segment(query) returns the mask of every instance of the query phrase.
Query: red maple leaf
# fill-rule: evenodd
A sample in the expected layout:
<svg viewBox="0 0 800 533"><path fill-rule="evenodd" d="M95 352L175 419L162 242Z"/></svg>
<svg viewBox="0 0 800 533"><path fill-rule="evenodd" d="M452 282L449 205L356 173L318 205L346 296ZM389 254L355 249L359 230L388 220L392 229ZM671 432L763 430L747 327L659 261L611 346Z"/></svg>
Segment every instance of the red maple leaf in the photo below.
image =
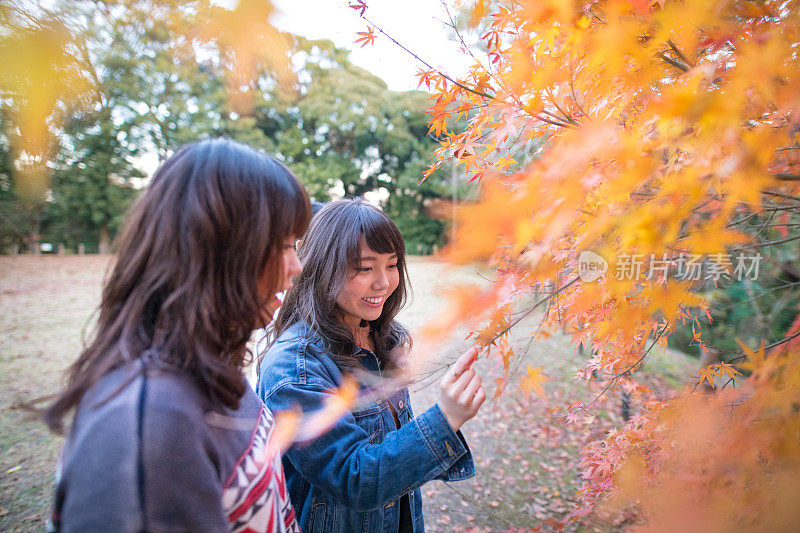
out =
<svg viewBox="0 0 800 533"><path fill-rule="evenodd" d="M420 81L419 82L417 87L419 87L424 83L429 90L431 81L436 72L435 70L424 70L420 69L416 74Z"/></svg>
<svg viewBox="0 0 800 533"><path fill-rule="evenodd" d="M368 30L365 32L357 32L357 34L361 36L353 43L362 43L361 48L369 44L373 44L375 40L374 28L368 26Z"/></svg>
<svg viewBox="0 0 800 533"><path fill-rule="evenodd" d="M356 0L356 2L352 4L349 4L349 7L353 9L359 11L360 9L359 15L363 17L364 13L367 8L367 7L366 3L362 0Z"/></svg>

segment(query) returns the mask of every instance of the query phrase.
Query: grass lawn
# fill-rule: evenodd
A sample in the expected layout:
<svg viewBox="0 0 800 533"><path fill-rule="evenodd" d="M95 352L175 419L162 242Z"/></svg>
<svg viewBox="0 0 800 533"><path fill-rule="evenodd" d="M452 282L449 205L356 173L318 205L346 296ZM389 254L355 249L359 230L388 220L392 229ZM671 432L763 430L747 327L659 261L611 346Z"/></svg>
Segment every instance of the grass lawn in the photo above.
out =
<svg viewBox="0 0 800 533"><path fill-rule="evenodd" d="M514 526L535 526L549 518L561 518L568 512L577 482L577 451L589 438L596 438L609 428L620 426L619 401L614 397L595 412L595 421L583 428L567 427L547 411L565 398L588 400L597 392L571 379L575 368L585 361L560 333L529 343L529 335L536 327L538 317L532 316L517 326L511 336L520 367L541 366L550 380L544 385L550 404L538 399L525 400L516 388L517 373L505 395L495 402L488 401L477 417L462 428L471 446L479 472L475 478L450 485L435 481L424 486L426 524L429 531L461 531L472 527L479 531L499 531ZM23 405L57 390L64 370L80 351L82 333L97 305L109 256L21 256L0 258L0 531L43 530L53 490L53 471L62 439L53 435ZM437 291L461 282L482 282L481 278L468 268L453 269L428 258L411 258L409 266L414 292L413 302L401 313L401 319L413 332L437 315L447 304ZM643 371L644 379L665 391L681 383L697 371L697 361L673 352L655 351ZM456 331L436 351L436 363L453 361L467 347L466 330ZM435 377L411 386L415 411L419 413L436 401ZM481 360L478 365L491 395L493 378L500 371L492 361ZM614 525L598 524L599 529Z"/></svg>

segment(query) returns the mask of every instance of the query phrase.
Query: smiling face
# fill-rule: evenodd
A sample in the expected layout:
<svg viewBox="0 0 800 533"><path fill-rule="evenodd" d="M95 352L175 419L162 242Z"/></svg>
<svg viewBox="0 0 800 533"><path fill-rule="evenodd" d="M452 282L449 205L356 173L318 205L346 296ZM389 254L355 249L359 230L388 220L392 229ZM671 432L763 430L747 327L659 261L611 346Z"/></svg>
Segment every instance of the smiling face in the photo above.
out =
<svg viewBox="0 0 800 533"><path fill-rule="evenodd" d="M397 254L393 253L387 254L378 253L369 248L363 238L359 244L360 264L349 266L345 283L336 300L338 308L343 312L345 323L352 332L358 327L361 320L372 321L377 320L381 315L385 302L398 287L400 280Z"/></svg>

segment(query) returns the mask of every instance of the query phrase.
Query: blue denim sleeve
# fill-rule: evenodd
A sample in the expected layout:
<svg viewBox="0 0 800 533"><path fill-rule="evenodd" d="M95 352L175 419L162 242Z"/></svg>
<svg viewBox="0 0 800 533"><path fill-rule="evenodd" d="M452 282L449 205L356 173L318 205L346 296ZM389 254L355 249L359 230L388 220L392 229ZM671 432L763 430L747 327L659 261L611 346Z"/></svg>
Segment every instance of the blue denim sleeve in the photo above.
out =
<svg viewBox="0 0 800 533"><path fill-rule="evenodd" d="M348 413L328 431L314 440L294 445L284 454L302 476L352 509L362 511L375 509L398 498L434 478L450 480L463 479L474 474L474 465L463 435L453 431L438 405L435 405L399 429L388 432L380 444L371 444L367 432L357 424L352 414ZM281 384L269 391L260 390L263 400L272 412L296 408L299 404L307 413L321 406L331 393L319 384L300 384L290 382Z"/></svg>

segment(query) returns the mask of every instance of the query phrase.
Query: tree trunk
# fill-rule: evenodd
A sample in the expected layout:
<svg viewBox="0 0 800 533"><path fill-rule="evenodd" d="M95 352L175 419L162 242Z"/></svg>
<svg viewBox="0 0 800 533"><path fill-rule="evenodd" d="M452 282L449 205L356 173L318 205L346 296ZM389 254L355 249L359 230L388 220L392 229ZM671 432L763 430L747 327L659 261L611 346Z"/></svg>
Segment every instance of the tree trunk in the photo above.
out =
<svg viewBox="0 0 800 533"><path fill-rule="evenodd" d="M41 251L40 242L41 237L39 236L40 224L38 220L28 238L31 254L35 255L39 255Z"/></svg>
<svg viewBox="0 0 800 533"><path fill-rule="evenodd" d="M103 225L100 229L99 242L99 254L105 254L109 253L110 249L110 233L107 226Z"/></svg>

